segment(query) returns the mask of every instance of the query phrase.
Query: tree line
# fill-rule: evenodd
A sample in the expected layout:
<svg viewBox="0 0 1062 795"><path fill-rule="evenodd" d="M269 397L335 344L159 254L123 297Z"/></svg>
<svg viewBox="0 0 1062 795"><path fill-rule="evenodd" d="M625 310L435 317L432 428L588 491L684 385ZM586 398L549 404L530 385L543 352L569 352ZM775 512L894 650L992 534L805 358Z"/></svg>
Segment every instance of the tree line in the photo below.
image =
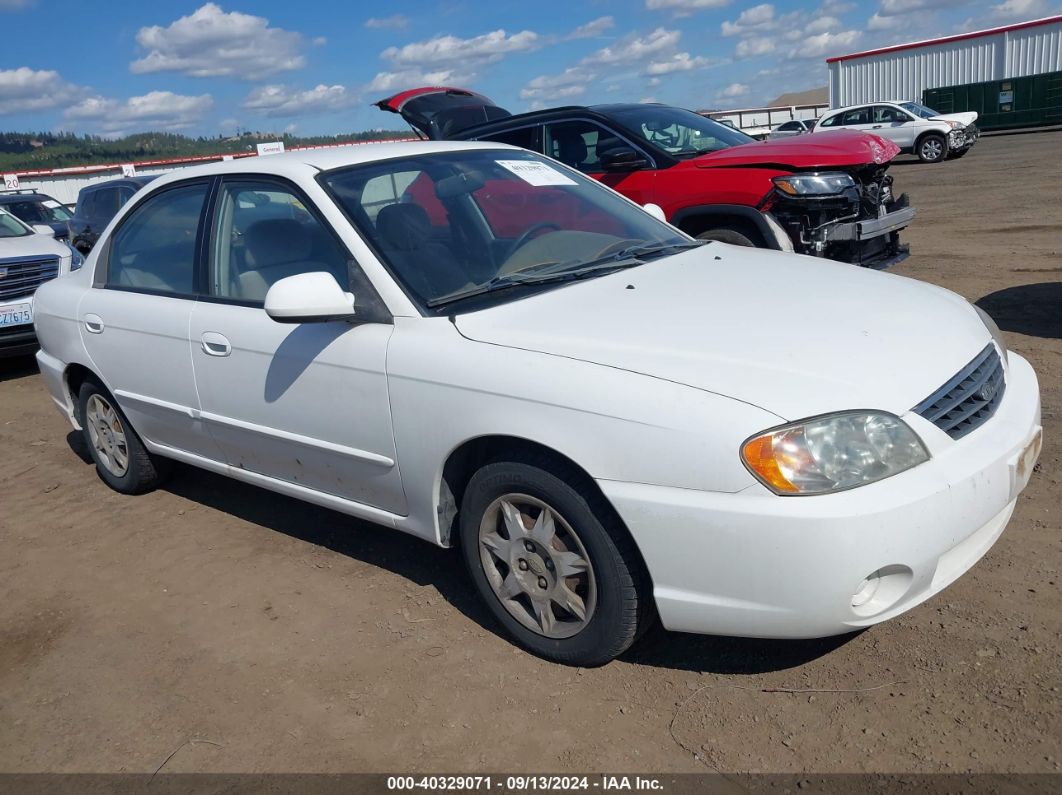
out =
<svg viewBox="0 0 1062 795"><path fill-rule="evenodd" d="M193 137L167 132L146 132L115 138L65 132L0 132L0 172L47 169L215 154L233 154L255 150L257 142L283 140L287 148L306 146L411 137L411 131L371 130L328 136L296 136L289 133L277 133L258 131L244 131L235 136Z"/></svg>

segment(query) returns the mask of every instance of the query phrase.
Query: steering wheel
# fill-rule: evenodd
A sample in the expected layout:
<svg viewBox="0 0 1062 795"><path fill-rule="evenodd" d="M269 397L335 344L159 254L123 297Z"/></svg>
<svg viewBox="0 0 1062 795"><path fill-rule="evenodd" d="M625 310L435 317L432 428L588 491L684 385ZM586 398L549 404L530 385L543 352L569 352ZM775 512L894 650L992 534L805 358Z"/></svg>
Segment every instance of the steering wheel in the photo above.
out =
<svg viewBox="0 0 1062 795"><path fill-rule="evenodd" d="M561 227L555 223L549 222L538 222L527 228L514 242L507 251L503 260L508 260L523 246L529 242L532 236L537 232L546 229L552 229L560 232Z"/></svg>

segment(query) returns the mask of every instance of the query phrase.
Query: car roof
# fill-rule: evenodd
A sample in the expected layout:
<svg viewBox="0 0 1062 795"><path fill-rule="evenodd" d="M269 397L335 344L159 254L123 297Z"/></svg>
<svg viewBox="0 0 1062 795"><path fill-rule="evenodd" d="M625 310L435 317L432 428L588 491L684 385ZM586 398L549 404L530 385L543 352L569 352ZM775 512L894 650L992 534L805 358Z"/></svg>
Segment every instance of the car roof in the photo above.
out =
<svg viewBox="0 0 1062 795"><path fill-rule="evenodd" d="M890 100L874 100L846 106L826 111L822 116L833 115L840 112L855 109L862 108L874 105L899 105L901 102Z"/></svg>
<svg viewBox="0 0 1062 795"><path fill-rule="evenodd" d="M353 144L346 146L300 150L271 155L220 161L172 171L159 177L151 186L155 187L195 177L231 174L252 174L272 175L290 178L301 177L344 167L419 155L468 150L501 149L514 150L519 148L504 144L491 142L435 141L408 141L391 143Z"/></svg>
<svg viewBox="0 0 1062 795"><path fill-rule="evenodd" d="M36 192L2 192L0 195L0 203L12 203L18 201L40 201L52 199L48 195Z"/></svg>

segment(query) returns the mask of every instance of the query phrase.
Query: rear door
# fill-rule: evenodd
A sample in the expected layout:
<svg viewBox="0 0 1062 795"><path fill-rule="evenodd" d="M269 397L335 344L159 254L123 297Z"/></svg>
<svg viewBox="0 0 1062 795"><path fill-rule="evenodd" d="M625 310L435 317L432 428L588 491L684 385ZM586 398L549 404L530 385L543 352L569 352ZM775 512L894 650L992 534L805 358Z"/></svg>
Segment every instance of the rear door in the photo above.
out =
<svg viewBox="0 0 1062 795"><path fill-rule="evenodd" d="M508 111L496 105L487 97L464 89L441 87L411 89L375 103L382 110L400 114L405 121L427 138L434 140L449 140L465 129L476 125L510 116Z"/></svg>
<svg viewBox="0 0 1062 795"><path fill-rule="evenodd" d="M627 171L606 171L601 164L602 156L612 149L629 148L644 154L647 160L652 160L643 149L620 134L597 122L588 120L572 120L546 123L542 135L542 145L544 154L597 179L638 204L655 202L656 170L651 167Z"/></svg>
<svg viewBox="0 0 1062 795"><path fill-rule="evenodd" d="M203 232L201 226L211 182L203 179L171 185L145 198L122 219L99 253L93 287L82 296L78 310L81 335L96 370L142 437L156 444L213 459L220 457L215 444L197 417L199 406L189 349L188 328L198 288L197 267ZM109 189L116 202L117 190Z"/></svg>

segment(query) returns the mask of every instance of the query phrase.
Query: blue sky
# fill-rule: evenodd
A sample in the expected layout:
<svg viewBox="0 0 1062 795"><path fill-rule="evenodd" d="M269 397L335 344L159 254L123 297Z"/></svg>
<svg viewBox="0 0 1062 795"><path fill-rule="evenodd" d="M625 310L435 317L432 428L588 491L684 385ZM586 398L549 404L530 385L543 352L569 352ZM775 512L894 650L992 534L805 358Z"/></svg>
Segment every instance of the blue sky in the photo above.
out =
<svg viewBox="0 0 1062 795"><path fill-rule="evenodd" d="M400 119L372 108L369 103L402 89L427 83L476 88L513 112L565 104L653 100L694 108L756 106L784 92L826 85L826 56L1041 17L1059 11L1059 0L821 0L817 3L743 0L648 0L561 2L553 0L452 0L361 4L338 0L222 0L216 3L113 0L95 4L57 0L0 0L0 130L66 130L109 135L148 130L173 130L195 135L231 134L237 128L325 135L381 127L400 128Z"/></svg>

